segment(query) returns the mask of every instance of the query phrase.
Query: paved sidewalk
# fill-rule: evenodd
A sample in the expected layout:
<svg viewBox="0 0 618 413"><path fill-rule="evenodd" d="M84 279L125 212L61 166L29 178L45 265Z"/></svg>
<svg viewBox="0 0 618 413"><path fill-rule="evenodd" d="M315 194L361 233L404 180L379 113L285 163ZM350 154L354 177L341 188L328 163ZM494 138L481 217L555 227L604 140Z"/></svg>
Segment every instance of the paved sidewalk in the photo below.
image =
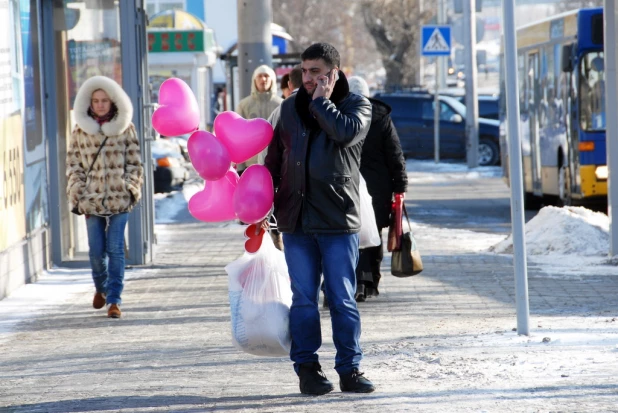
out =
<svg viewBox="0 0 618 413"><path fill-rule="evenodd" d="M618 412L617 348L618 327L606 339L557 344L543 343L543 337L569 333L562 329L581 319L581 329L595 336L595 325L607 329L615 320L618 297L618 277L589 275L578 279L551 278L531 267L529 278L532 333L529 338L512 331L516 325L512 263L508 256L452 251L439 242L424 242L422 233L418 233L426 270L419 276L401 280L389 275L389 259L385 259L381 295L360 305L363 327L364 370L379 389L370 395L341 394L338 390L322 397L302 397L290 361L284 358L263 358L241 353L232 346L226 274L222 268L241 254L244 243L241 226L218 227L201 223L158 225L157 259L154 267L134 269L127 274L122 320L107 320L104 311L91 309L92 290L72 294L65 304L48 307L44 314L20 322L7 341L0 343L0 412L205 412L209 411L256 412ZM329 379L336 381L329 314L322 310L324 337L321 362ZM470 182L480 190L490 182ZM439 195L424 193L416 196L428 199ZM598 362L613 354L613 363ZM505 187L499 196L509 196Z"/></svg>

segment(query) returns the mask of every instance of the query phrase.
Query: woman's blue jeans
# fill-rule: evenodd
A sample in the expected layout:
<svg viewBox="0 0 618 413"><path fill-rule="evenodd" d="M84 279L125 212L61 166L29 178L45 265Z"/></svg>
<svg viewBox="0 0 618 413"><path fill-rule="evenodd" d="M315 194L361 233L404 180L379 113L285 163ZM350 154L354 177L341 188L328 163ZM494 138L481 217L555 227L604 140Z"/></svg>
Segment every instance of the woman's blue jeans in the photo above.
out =
<svg viewBox="0 0 618 413"><path fill-rule="evenodd" d="M336 348L335 369L340 374L348 373L359 366L362 354L359 342L361 331L360 316L355 302L356 282L355 269L358 261L359 247L358 234L306 234L300 229L296 233L283 233L284 251L292 286L293 298L290 313L290 329L292 340L290 356L297 374L301 363L318 362L318 350L322 343L319 307L320 277L323 273L325 290L329 301L334 344Z"/></svg>
<svg viewBox="0 0 618 413"><path fill-rule="evenodd" d="M89 248L89 255L96 292L105 293L107 304L120 304L124 283L125 256L124 245L124 234L129 213L122 213L104 217L89 215L86 219Z"/></svg>

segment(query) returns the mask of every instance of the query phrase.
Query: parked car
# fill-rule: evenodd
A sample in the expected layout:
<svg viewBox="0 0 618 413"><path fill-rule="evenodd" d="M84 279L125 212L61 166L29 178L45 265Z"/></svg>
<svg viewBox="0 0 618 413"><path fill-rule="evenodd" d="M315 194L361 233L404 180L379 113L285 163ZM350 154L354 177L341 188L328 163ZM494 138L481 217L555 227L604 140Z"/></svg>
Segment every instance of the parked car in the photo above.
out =
<svg viewBox="0 0 618 413"><path fill-rule="evenodd" d="M189 177L189 171L186 165L186 161L182 153L180 145L172 140L164 138L160 138L151 142L151 150L154 161L155 168L154 173L154 189L155 193L161 193L170 192L173 190L181 189L185 182Z"/></svg>
<svg viewBox="0 0 618 413"><path fill-rule="evenodd" d="M499 120L499 94L489 89L481 89L478 93L478 105L479 117L491 119ZM465 97L465 88L448 88L446 89L440 90L440 94L453 97L466 106Z"/></svg>
<svg viewBox="0 0 618 413"><path fill-rule="evenodd" d="M404 153L407 157L418 158L434 158L434 97L431 93L418 92L376 93L375 98L383 101L392 107L391 117L399 135ZM456 97L440 95L440 157L446 159L466 159L466 145L465 128L466 108ZM479 166L496 165L500 162L499 137L499 122L492 119L479 118Z"/></svg>
<svg viewBox="0 0 618 413"><path fill-rule="evenodd" d="M478 97L478 107L479 117L490 119L499 120L499 96L493 94L489 95L479 94ZM461 103L465 105L465 96L456 97Z"/></svg>
<svg viewBox="0 0 618 413"><path fill-rule="evenodd" d="M180 149L180 151L184 158L187 162L190 162L190 159L188 151L188 140L191 135L191 133L187 134L186 134L174 137L169 137L161 136L161 138L165 139L174 143L178 145Z"/></svg>
<svg viewBox="0 0 618 413"><path fill-rule="evenodd" d="M499 120L500 116L499 97L498 95L478 95L479 109L479 116L484 118L489 119Z"/></svg>

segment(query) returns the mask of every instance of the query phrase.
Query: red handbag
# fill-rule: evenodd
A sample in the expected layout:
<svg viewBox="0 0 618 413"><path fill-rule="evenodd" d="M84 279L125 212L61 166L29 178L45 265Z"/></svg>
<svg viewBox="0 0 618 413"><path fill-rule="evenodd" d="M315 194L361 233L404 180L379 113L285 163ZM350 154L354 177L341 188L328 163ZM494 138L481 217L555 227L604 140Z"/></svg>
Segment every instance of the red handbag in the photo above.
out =
<svg viewBox="0 0 618 413"><path fill-rule="evenodd" d="M400 194L395 194L395 200L392 205L388 235L387 240L387 251L389 252L396 251L401 249L401 241L403 233L402 226L402 222L403 200L403 196Z"/></svg>

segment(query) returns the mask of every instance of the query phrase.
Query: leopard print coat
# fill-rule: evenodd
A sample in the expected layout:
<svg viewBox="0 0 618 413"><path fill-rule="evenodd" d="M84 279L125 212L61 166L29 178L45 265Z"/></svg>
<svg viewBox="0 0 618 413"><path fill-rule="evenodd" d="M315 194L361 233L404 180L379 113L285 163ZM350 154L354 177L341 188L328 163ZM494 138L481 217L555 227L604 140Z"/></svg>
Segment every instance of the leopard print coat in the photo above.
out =
<svg viewBox="0 0 618 413"><path fill-rule="evenodd" d="M96 76L87 80L79 90L74 103L74 114L77 123L70 137L66 159L67 194L70 210L77 209L81 214L106 216L130 211L140 201L143 181L143 171L139 143L134 126L131 122L133 110L129 97L116 82L109 78L101 76ZM118 109L118 113L112 120L101 125L94 119L88 115L92 93L102 88L110 97ZM108 138L93 166L93 160L106 137Z"/></svg>

